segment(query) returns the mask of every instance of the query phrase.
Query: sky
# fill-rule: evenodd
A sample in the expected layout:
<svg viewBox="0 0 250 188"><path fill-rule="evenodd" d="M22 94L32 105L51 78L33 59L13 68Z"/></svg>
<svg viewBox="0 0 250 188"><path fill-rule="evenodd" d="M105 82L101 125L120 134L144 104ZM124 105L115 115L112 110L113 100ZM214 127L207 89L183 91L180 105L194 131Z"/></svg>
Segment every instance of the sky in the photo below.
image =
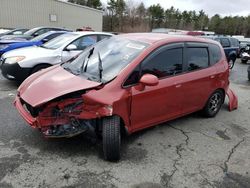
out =
<svg viewBox="0 0 250 188"><path fill-rule="evenodd" d="M145 5L147 8L151 5L159 3L165 9L169 8L172 6L181 10L181 11L188 10L194 10L198 11L203 9L211 18L214 14L219 14L224 17L225 16L235 16L237 15L242 16L246 16L250 15L250 0L126 0L124 1L128 1L133 4L137 4L142 1ZM106 5L107 1L108 0L100 0Z"/></svg>

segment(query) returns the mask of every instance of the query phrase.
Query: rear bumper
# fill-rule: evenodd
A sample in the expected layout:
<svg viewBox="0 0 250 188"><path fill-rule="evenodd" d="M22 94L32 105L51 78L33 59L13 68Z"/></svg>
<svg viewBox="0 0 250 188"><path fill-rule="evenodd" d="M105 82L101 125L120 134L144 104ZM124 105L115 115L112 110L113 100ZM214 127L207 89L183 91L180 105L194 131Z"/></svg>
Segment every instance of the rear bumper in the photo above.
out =
<svg viewBox="0 0 250 188"><path fill-rule="evenodd" d="M228 87L226 94L228 96L229 102L228 107L230 112L231 111L236 110L238 107L238 98L234 91L229 88Z"/></svg>

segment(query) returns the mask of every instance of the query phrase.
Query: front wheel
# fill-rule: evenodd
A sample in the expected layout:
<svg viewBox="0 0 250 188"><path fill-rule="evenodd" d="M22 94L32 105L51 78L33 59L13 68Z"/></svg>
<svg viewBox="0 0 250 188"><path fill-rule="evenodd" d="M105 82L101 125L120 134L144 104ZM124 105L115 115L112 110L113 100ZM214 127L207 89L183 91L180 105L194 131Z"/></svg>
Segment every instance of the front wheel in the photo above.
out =
<svg viewBox="0 0 250 188"><path fill-rule="evenodd" d="M212 117L216 116L216 115L219 111L224 101L225 95L224 97L224 93L220 90L218 90L214 92L209 98L203 110L203 114L207 117Z"/></svg>
<svg viewBox="0 0 250 188"><path fill-rule="evenodd" d="M109 161L116 161L120 159L120 149L121 141L120 122L120 118L117 116L111 116L113 117L108 117L103 119L102 126L103 145L104 158Z"/></svg>

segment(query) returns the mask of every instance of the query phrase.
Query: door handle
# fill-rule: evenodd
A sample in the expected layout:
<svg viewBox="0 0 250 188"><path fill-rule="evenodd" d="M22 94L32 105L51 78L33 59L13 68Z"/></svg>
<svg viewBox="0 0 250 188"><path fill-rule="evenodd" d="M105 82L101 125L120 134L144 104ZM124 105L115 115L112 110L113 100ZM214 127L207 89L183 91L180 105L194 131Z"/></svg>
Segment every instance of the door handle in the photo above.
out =
<svg viewBox="0 0 250 188"><path fill-rule="evenodd" d="M215 75L211 75L210 78L213 79L215 78Z"/></svg>

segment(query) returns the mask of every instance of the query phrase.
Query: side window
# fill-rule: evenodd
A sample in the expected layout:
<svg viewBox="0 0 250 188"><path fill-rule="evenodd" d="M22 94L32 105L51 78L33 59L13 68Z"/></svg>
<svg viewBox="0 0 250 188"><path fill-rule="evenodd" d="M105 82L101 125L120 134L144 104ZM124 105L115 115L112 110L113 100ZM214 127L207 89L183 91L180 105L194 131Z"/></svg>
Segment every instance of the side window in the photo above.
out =
<svg viewBox="0 0 250 188"><path fill-rule="evenodd" d="M97 36L99 37L98 41L100 41L106 38L110 38L112 36L106 35L101 35Z"/></svg>
<svg viewBox="0 0 250 188"><path fill-rule="evenodd" d="M239 47L239 41L237 39L233 38L230 39L233 47Z"/></svg>
<svg viewBox="0 0 250 188"><path fill-rule="evenodd" d="M44 38L47 40L48 41L64 33L54 33L56 34L52 34Z"/></svg>
<svg viewBox="0 0 250 188"><path fill-rule="evenodd" d="M34 36L38 36L45 33L49 31L49 29L42 29L38 30L38 31L34 33Z"/></svg>
<svg viewBox="0 0 250 188"><path fill-rule="evenodd" d="M191 71L208 67L209 65L208 50L207 48L203 48L196 47L192 48L187 48L187 55L188 71Z"/></svg>
<svg viewBox="0 0 250 188"><path fill-rule="evenodd" d="M221 51L219 46L218 46L214 44L211 44L209 45L210 55L211 53L210 58L210 64L213 65L220 61L220 60L222 57Z"/></svg>
<svg viewBox="0 0 250 188"><path fill-rule="evenodd" d="M96 43L97 41L97 36L95 35L91 35L89 36L85 36L80 38L76 40L72 43L70 44L73 44L77 46L77 50L83 50L87 47Z"/></svg>
<svg viewBox="0 0 250 188"><path fill-rule="evenodd" d="M225 38L221 38L221 45L224 47L230 47L230 43L229 39Z"/></svg>
<svg viewBox="0 0 250 188"><path fill-rule="evenodd" d="M183 48L174 48L176 49L171 49L163 51L158 54L148 61L145 61L145 64L142 65L142 75L147 73L152 74L160 78L168 76L170 76L178 74L182 72L183 52Z"/></svg>

